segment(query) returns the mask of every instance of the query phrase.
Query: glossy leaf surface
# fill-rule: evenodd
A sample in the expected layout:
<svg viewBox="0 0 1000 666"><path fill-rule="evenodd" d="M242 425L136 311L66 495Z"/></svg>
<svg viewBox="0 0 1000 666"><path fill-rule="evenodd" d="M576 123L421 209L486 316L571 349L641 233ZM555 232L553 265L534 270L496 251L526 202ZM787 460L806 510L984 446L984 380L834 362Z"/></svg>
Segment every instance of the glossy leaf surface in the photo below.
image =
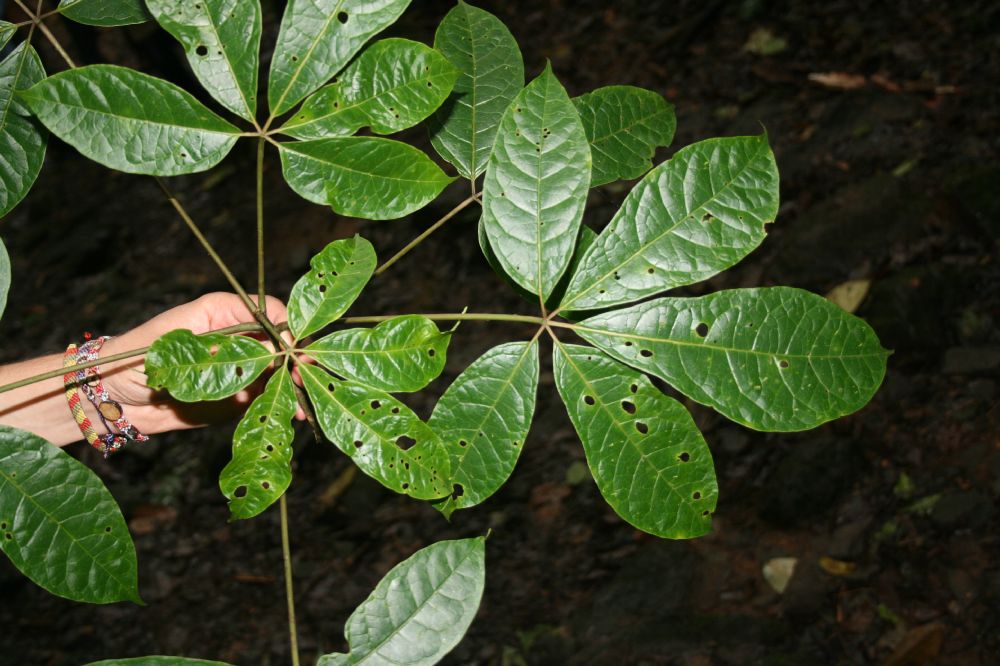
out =
<svg viewBox="0 0 1000 666"><path fill-rule="evenodd" d="M294 141L280 144L284 178L299 195L314 203L330 205L337 214L368 219L395 219L410 214L432 201L454 178L448 176L421 151L405 143L377 137L344 137L307 141Z"/></svg>
<svg viewBox="0 0 1000 666"><path fill-rule="evenodd" d="M271 65L268 91L269 105L273 115L279 115L288 111L298 102L322 86L346 65L370 38L396 21L412 0L290 0L285 10Z"/></svg>
<svg viewBox="0 0 1000 666"><path fill-rule="evenodd" d="M181 43L193 72L207 91L226 108L253 123L256 114L258 66L261 35L261 8L258 0L146 0L149 9L158 23Z"/></svg>
<svg viewBox="0 0 1000 666"><path fill-rule="evenodd" d="M551 69L547 69L518 95L503 116L484 181L482 222L491 245L506 273L525 289L546 299L553 290L570 261L577 238L589 187L591 162L588 142L577 111Z"/></svg>
<svg viewBox="0 0 1000 666"><path fill-rule="evenodd" d="M2 50L7 44L13 36L16 31L16 27L9 22L0 20L0 50Z"/></svg>
<svg viewBox="0 0 1000 666"><path fill-rule="evenodd" d="M219 484L228 501L232 519L245 519L253 517L264 511L286 491L292 479L291 463L294 432L292 422L298 407L290 373L282 367L269 380L263 393L255 399L237 426L233 438L232 459L221 472Z"/></svg>
<svg viewBox="0 0 1000 666"><path fill-rule="evenodd" d="M11 280L11 267L8 253L5 246L0 239L0 318L2 318L6 306Z"/></svg>
<svg viewBox="0 0 1000 666"><path fill-rule="evenodd" d="M359 295L374 273L377 261L375 251L370 242L360 236L355 236L351 238L333 241L310 261L311 268L293 287L288 304L289 327L296 339L301 339L323 328L343 315Z"/></svg>
<svg viewBox="0 0 1000 666"><path fill-rule="evenodd" d="M438 662L461 640L477 613L485 584L485 539L479 538L439 542L418 551L388 572L369 597L352 614L345 625L345 634L350 646L350 653L325 655L318 660L317 666L375 665L394 666L430 666Z"/></svg>
<svg viewBox="0 0 1000 666"><path fill-rule="evenodd" d="M46 150L47 134L38 122L26 116L30 111L15 95L16 91L23 90L41 81L45 76L40 60L33 47L26 43L21 43L0 63L0 217L4 216L22 200L34 183L43 164Z"/></svg>
<svg viewBox="0 0 1000 666"><path fill-rule="evenodd" d="M105 660L88 664L87 666L231 666L222 662L171 656L149 656L134 658Z"/></svg>
<svg viewBox="0 0 1000 666"><path fill-rule="evenodd" d="M174 398L186 402L218 400L231 396L250 385L274 360L276 355L259 342L246 336L215 334L196 335L189 330L179 329L163 335L154 342L145 358L145 370L149 388L168 390Z"/></svg>
<svg viewBox="0 0 1000 666"><path fill-rule="evenodd" d="M390 134L413 126L428 117L446 99L454 84L458 72L440 53L422 43L396 38L380 40L368 47L337 78L336 82L322 88L306 100L303 106L281 129L283 133L301 139L316 139L350 135L367 126L376 134Z"/></svg>
<svg viewBox="0 0 1000 666"><path fill-rule="evenodd" d="M109 65L92 65L55 74L20 94L37 117L55 134L89 158L111 168L131 173L167 176L203 171L219 163L235 144L239 130L209 110L188 93L171 83L127 68Z"/></svg>
<svg viewBox="0 0 1000 666"><path fill-rule="evenodd" d="M502 344L487 351L460 374L440 398L428 423L440 437L451 459L451 483L460 486L452 488L453 496L439 507L447 517L455 510L478 505L497 491L510 476L521 453L533 419L539 374L538 341Z"/></svg>
<svg viewBox="0 0 1000 666"><path fill-rule="evenodd" d="M447 486L450 470L448 456L435 432L405 405L387 393L355 382L338 380L322 369L304 364L299 366L306 390L315 409L318 421L326 437L353 460L361 470L391 490L419 499L435 499L445 496L450 490Z"/></svg>
<svg viewBox="0 0 1000 666"><path fill-rule="evenodd" d="M689 412L680 403L658 391L646 377L590 347L558 344L554 354L554 372L557 387L584 447L589 467L603 496L620 517L641 530L664 538L683 539L700 536L711 530L711 515L716 505L718 490L711 453Z"/></svg>
<svg viewBox="0 0 1000 666"><path fill-rule="evenodd" d="M397 317L381 323L373 328L350 329L335 332L316 341L306 348L306 353L322 365L342 377L388 392L413 392L421 390L441 373L445 365L450 333L442 333L433 321L417 314Z"/></svg>
<svg viewBox="0 0 1000 666"><path fill-rule="evenodd" d="M624 179L639 178L650 169L656 148L670 145L676 128L676 120L673 107L659 93L632 86L607 86L573 99L578 110L590 144L593 161L592 187Z"/></svg>
<svg viewBox="0 0 1000 666"><path fill-rule="evenodd" d="M92 471L57 447L30 433L0 425L0 548L24 575L53 594L80 602L103 604L127 600L142 604L137 587L137 569L135 548L124 519L114 499L97 476Z"/></svg>
<svg viewBox="0 0 1000 666"><path fill-rule="evenodd" d="M779 205L777 168L766 135L705 140L682 149L638 183L582 261L568 288L561 307L573 310L584 310L631 302L674 287L696 283L718 273L740 261L761 243L765 235L765 225L775 220Z"/></svg>
<svg viewBox="0 0 1000 666"><path fill-rule="evenodd" d="M103 27L111 27L136 24L142 23L149 20L150 16L142 0L62 0L59 4L59 10L62 15L76 22L88 25Z"/></svg>
<svg viewBox="0 0 1000 666"><path fill-rule="evenodd" d="M455 166L461 176L471 179L478 177L485 170L504 111L524 85L524 69L522 56L518 44L505 25L494 15L461 1L448 13L438 28L435 38L435 46L460 72L451 97L435 115L431 125L431 141L438 154Z"/></svg>
<svg viewBox="0 0 1000 666"><path fill-rule="evenodd" d="M883 379L888 354L869 325L821 297L795 288L777 287L725 291L698 298L663 298L585 319L576 332L623 362L664 379L693 400L712 407L730 419L754 429L770 431L801 431L853 412L867 404Z"/></svg>

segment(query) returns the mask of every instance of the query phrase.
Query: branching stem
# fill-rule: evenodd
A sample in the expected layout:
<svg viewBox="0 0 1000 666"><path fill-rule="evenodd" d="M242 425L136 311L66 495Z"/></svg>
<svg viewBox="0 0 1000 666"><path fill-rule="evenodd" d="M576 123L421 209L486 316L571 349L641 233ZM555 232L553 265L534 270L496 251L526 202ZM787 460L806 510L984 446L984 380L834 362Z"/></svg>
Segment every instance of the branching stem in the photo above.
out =
<svg viewBox="0 0 1000 666"><path fill-rule="evenodd" d="M375 272L376 276L381 274L428 238L432 234L456 215L474 202L480 201L478 195L474 193L464 200L449 212L432 225L379 267Z"/></svg>

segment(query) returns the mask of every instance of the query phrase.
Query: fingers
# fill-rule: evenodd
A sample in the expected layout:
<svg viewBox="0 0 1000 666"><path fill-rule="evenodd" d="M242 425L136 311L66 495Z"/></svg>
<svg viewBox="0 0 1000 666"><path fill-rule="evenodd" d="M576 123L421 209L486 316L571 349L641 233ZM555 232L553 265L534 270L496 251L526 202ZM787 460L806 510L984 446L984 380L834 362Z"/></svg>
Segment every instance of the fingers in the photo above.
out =
<svg viewBox="0 0 1000 666"><path fill-rule="evenodd" d="M196 304L201 308L212 328L222 328L255 321L254 317L242 299L235 294L220 292L215 292L202 297L191 304ZM268 295L265 300L265 305L268 318L275 323L281 323L287 320L287 310L284 304L277 298ZM251 301L256 304L258 300L256 296L250 296Z"/></svg>

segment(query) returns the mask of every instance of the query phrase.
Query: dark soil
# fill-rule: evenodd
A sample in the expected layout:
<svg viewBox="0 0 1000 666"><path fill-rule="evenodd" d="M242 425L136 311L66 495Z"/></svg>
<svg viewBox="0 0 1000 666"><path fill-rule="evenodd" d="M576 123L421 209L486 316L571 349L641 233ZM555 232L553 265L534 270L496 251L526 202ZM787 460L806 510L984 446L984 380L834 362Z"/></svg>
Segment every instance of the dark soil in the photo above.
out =
<svg viewBox="0 0 1000 666"><path fill-rule="evenodd" d="M360 474L334 504L321 499L350 465L331 445L315 445L303 428L296 444L296 481L290 491L299 627L305 664L319 653L343 649L342 623L390 566L435 540L483 534L489 527L487 587L479 617L445 664L518 665L995 664L1000 650L1000 571L997 512L1000 489L999 332L1000 150L1000 6L993 2L937 3L914 0L886 3L775 1L484 2L506 22L522 44L530 77L549 59L572 94L623 82L660 90L678 106L677 147L718 135L768 132L782 173L782 210L764 246L738 267L685 293L739 286L785 284L824 293L848 279L872 279L872 289L859 311L894 351L883 388L862 412L804 434L765 434L748 431L692 404L715 456L721 496L711 536L688 542L661 541L638 532L612 514L591 481L571 483L584 455L554 389L548 360L544 361L536 421L515 476L493 499L446 522L430 507L389 493ZM141 592L149 606L86 607L49 596L0 561L0 663L71 666L102 658L172 653L263 666L289 663L277 510L232 525L215 480L230 451L231 424L165 437L106 462L80 444L69 449L99 473L121 504L138 548ZM14 292L1 328L7 360L60 350L84 331L119 332L170 306L227 286L148 179L109 172L53 139L44 171L32 195L0 224L14 262ZM375 314L461 310L532 312L489 269L479 253L471 209L374 284L357 313ZM267 159L268 277L272 294L285 295L312 255L331 240L361 231L386 258L465 196L459 185L413 218L384 224L341 220L289 192L273 154ZM172 185L244 282L254 281L252 145L247 144L211 174L174 179ZM125 63L196 88L170 40L151 26L96 32L53 22L79 61ZM516 326L466 324L459 328L444 376L411 402L425 416L447 384L485 348L529 333ZM428 42L451 2L417 2L394 32ZM629 184L595 190L586 221L597 228L612 215ZM798 565L783 595L768 586L761 568L774 557L797 557ZM842 73L869 77L861 88L842 91L810 80L810 73ZM752 54L743 47L760 28L787 44L773 55ZM277 10L267 2L268 45L277 29ZM62 68L54 52L40 48L49 70Z"/></svg>

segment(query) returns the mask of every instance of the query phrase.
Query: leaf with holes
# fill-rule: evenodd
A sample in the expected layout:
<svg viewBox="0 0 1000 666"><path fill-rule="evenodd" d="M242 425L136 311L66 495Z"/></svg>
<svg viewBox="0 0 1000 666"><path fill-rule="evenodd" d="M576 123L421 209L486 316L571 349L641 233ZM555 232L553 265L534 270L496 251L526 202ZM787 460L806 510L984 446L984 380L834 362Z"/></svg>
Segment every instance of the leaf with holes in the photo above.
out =
<svg viewBox="0 0 1000 666"><path fill-rule="evenodd" d="M619 516L641 530L663 538L686 539L703 535L711 530L711 515L716 505L718 490L711 453L689 412L680 403L657 390L647 378L590 347L557 344L553 354L556 385L584 447L589 467L603 496Z"/></svg>
<svg viewBox="0 0 1000 666"><path fill-rule="evenodd" d="M126 523L114 499L97 476L92 471L57 447L30 433L0 425L0 548L24 575L53 594L80 602L103 604L127 600L142 604L138 593L136 554Z"/></svg>
<svg viewBox="0 0 1000 666"><path fill-rule="evenodd" d="M142 0L61 0L58 9L62 15L78 23L101 27L112 27L139 24L149 20L150 16Z"/></svg>
<svg viewBox="0 0 1000 666"><path fill-rule="evenodd" d="M352 381L341 381L319 368L301 363L300 370L306 390L314 407L320 425L326 437L353 460L361 470L391 490L419 499L434 499L444 497L450 490L447 485L450 472L448 455L435 432L405 405L387 393Z"/></svg>
<svg viewBox="0 0 1000 666"><path fill-rule="evenodd" d="M452 89L458 72L440 53L421 43L403 39L394 38L379 41L366 48L337 78L335 82L322 88L306 100L303 107L278 131L300 139L315 139L352 135L365 126L377 134L391 134L413 126L423 120L442 104Z"/></svg>
<svg viewBox="0 0 1000 666"><path fill-rule="evenodd" d="M96 661L88 664L85 666L231 666L220 661L207 661L204 659L189 659L186 657L133 657L130 659L106 659L103 661Z"/></svg>
<svg viewBox="0 0 1000 666"><path fill-rule="evenodd" d="M205 171L220 162L237 141L239 130L209 110L188 93L171 83L127 68L109 65L92 65L55 74L19 94L48 129L89 158L111 168L130 173L169 176Z"/></svg>
<svg viewBox="0 0 1000 666"><path fill-rule="evenodd" d="M319 88L344 67L369 39L396 21L412 0L291 0L285 10L271 64L268 92L269 104L273 117L285 113L301 100Z"/></svg>
<svg viewBox="0 0 1000 666"><path fill-rule="evenodd" d="M332 654L321 656L316 666L345 666L349 664L381 664L399 666L430 666L437 663L456 646L468 629L479 608L485 581L485 539L481 537L454 541L442 541L422 549L389 571L369 597L352 614L345 625L345 634L350 646L350 654Z"/></svg>
<svg viewBox="0 0 1000 666"><path fill-rule="evenodd" d="M623 362L664 379L693 400L712 407L730 419L754 429L769 431L795 431L808 429L857 410L867 404L883 380L888 354L869 325L819 296L795 288L777 287L725 291L698 298L664 298L584 319L575 332Z"/></svg>
<svg viewBox="0 0 1000 666"><path fill-rule="evenodd" d="M306 199L319 204L328 204L340 215L381 220L404 217L430 203L454 178L448 176L420 150L402 142L377 137L342 137L309 141L282 142L280 149L284 177L293 190Z"/></svg>
<svg viewBox="0 0 1000 666"><path fill-rule="evenodd" d="M448 13L438 28L435 38L435 46L460 72L451 97L435 115L430 127L432 144L439 155L456 167L460 175L473 180L485 170L504 111L524 85L524 69L522 56L517 43L505 25L495 15L461 1Z"/></svg>
<svg viewBox="0 0 1000 666"><path fill-rule="evenodd" d="M186 329L178 329L163 335L154 342L145 357L145 369L148 387L155 389L167 389L174 398L186 402L218 400L231 396L250 385L275 360L275 354L259 342L247 336L215 334L197 335Z"/></svg>
<svg viewBox="0 0 1000 666"><path fill-rule="evenodd" d="M291 376L287 369L281 368L270 378L263 393L255 399L238 425L233 437L232 459L222 471L219 480L220 488L228 500L232 519L248 519L260 514L283 495L292 480L291 464L294 430L291 423L298 407Z"/></svg>
<svg viewBox="0 0 1000 666"><path fill-rule="evenodd" d="M545 300L553 290L570 261L577 238L589 187L591 162L588 142L578 113L548 64L545 71L517 96L503 116L483 186L483 224L491 245L505 272L524 288Z"/></svg>
<svg viewBox="0 0 1000 666"><path fill-rule="evenodd" d="M257 89L259 50L261 37L261 9L259 0L201 0L195 3L188 0L147 0L147 4L157 22L181 43L193 72L208 92L226 108L251 122L255 121L257 105Z"/></svg>
<svg viewBox="0 0 1000 666"><path fill-rule="evenodd" d="M350 329L335 332L318 340L307 347L304 351L323 366L343 377L388 392L418 392L439 375L444 368L447 350L451 336L449 332L442 333L433 321L418 315L406 315L387 320L370 329Z"/></svg>
<svg viewBox="0 0 1000 666"><path fill-rule="evenodd" d="M47 133L35 120L25 117L31 111L17 99L15 93L34 85L46 77L38 56L33 47L26 43L21 43L0 64L0 217L4 216L22 200L35 182L43 164L47 145Z"/></svg>
<svg viewBox="0 0 1000 666"><path fill-rule="evenodd" d="M766 224L772 222L778 211L778 171L766 135L705 140L678 151L673 158L654 169L630 192L623 204L582 260L570 283L560 307L578 311L631 302L671 288L695 283L713 276L740 261L764 240Z"/></svg>
<svg viewBox="0 0 1000 666"><path fill-rule="evenodd" d="M2 50L7 44L13 36L17 28L9 22L0 20L0 50Z"/></svg>
<svg viewBox="0 0 1000 666"><path fill-rule="evenodd" d="M377 262L375 251L370 242L357 235L351 238L333 241L310 260L311 270L296 282L291 292L288 304L289 327L295 338L299 340L323 328L342 316L353 303L373 275Z"/></svg>
<svg viewBox="0 0 1000 666"><path fill-rule="evenodd" d="M11 267L8 253L5 246L0 239L0 319L5 311L11 280Z"/></svg>
<svg viewBox="0 0 1000 666"><path fill-rule="evenodd" d="M438 402L428 423L441 438L451 460L452 497L436 506L448 517L455 510L474 506L484 501L499 489L511 474L520 455L533 419L539 374L538 341L505 344L492 348L475 361L455 379Z"/></svg>
<svg viewBox="0 0 1000 666"><path fill-rule="evenodd" d="M650 169L656 148L669 146L674 136L676 121L673 107L659 93L632 86L608 86L578 97L574 101L590 142L593 164L591 188L618 180L639 178Z"/></svg>

